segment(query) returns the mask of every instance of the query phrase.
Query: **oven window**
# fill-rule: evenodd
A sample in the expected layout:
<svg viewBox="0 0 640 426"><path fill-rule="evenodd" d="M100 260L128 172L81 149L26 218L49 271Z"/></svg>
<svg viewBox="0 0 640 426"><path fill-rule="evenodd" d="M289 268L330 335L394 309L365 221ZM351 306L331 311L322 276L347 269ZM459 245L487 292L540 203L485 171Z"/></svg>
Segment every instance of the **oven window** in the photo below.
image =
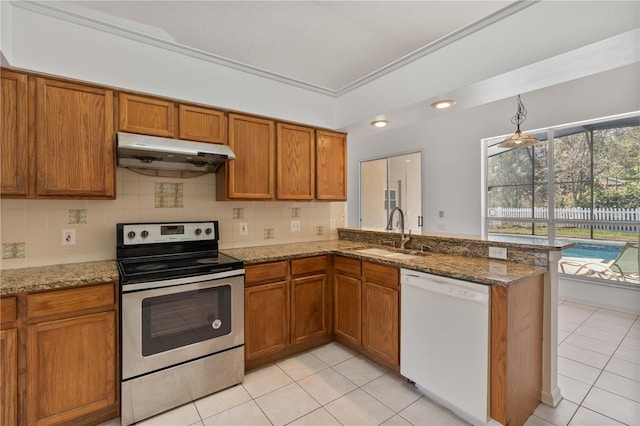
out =
<svg viewBox="0 0 640 426"><path fill-rule="evenodd" d="M221 286L149 298L142 300L142 350L143 356L147 356L229 334L231 330L231 286L226 284Z"/></svg>

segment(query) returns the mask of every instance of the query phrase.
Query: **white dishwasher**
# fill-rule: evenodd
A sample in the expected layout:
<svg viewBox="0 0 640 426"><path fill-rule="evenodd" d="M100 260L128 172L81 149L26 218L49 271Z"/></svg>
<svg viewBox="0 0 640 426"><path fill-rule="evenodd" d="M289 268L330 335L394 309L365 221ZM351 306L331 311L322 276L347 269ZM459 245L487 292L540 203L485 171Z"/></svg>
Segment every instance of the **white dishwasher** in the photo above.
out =
<svg viewBox="0 0 640 426"><path fill-rule="evenodd" d="M409 270L401 269L401 352L400 368L401 374L413 382L428 396L451 409L462 418L475 424L489 422L489 286Z"/></svg>

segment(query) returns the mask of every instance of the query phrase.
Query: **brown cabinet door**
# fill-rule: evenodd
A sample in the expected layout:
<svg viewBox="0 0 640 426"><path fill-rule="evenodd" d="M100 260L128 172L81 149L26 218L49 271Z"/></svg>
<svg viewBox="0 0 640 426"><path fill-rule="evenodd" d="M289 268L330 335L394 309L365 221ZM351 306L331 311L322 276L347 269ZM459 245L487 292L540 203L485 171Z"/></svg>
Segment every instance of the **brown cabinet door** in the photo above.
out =
<svg viewBox="0 0 640 426"><path fill-rule="evenodd" d="M37 179L36 190L38 196L68 197L79 196L90 198L113 198L115 194L115 149L113 127L113 92L108 90L42 78L37 78L37 128L36 141L37 163Z"/></svg>
<svg viewBox="0 0 640 426"><path fill-rule="evenodd" d="M0 70L2 115L0 139L0 196L26 196L28 192L28 149L27 132L28 128L27 113L28 104L27 97L27 75L5 70Z"/></svg>
<svg viewBox="0 0 640 426"><path fill-rule="evenodd" d="M138 133L147 135L165 137L173 137L175 124L175 104L171 101L150 97L141 96L125 93L119 93L119 131Z"/></svg>
<svg viewBox="0 0 640 426"><path fill-rule="evenodd" d="M315 188L315 129L299 126L277 123L277 157L276 161L277 173L277 198L283 200L314 200Z"/></svg>
<svg viewBox="0 0 640 426"><path fill-rule="evenodd" d="M116 403L117 374L116 369L116 315L114 310L66 319L38 323L27 326L27 381L26 402L27 424L50 424L73 421L78 418L112 406Z"/></svg>
<svg viewBox="0 0 640 426"><path fill-rule="evenodd" d="M315 275L292 279L291 284L291 343L296 344L317 338L327 334L326 289L326 279L325 274Z"/></svg>
<svg viewBox="0 0 640 426"><path fill-rule="evenodd" d="M275 161L275 142L274 121L235 114L229 114L228 122L229 126L228 144L235 154L236 159L225 164L225 187L217 191L218 197L233 199L274 199Z"/></svg>
<svg viewBox="0 0 640 426"><path fill-rule="evenodd" d="M17 385L18 368L17 351L17 332L15 328L0 331L0 424L9 426L17 424L17 396L18 392Z"/></svg>
<svg viewBox="0 0 640 426"><path fill-rule="evenodd" d="M186 105L179 105L179 138L189 140L212 143L226 144L227 140L226 135L226 118L224 112L212 109Z"/></svg>
<svg viewBox="0 0 640 426"><path fill-rule="evenodd" d="M289 301L288 280L273 283L258 285L245 288L245 360L252 360L284 349L288 346L289 338Z"/></svg>
<svg viewBox="0 0 640 426"><path fill-rule="evenodd" d="M363 339L363 347L375 356L394 365L399 365L399 290L365 281L363 285Z"/></svg>
<svg viewBox="0 0 640 426"><path fill-rule="evenodd" d="M347 139L345 134L318 130L316 133L316 199L321 200L344 201L347 199L346 186L346 178L347 156L346 143Z"/></svg>
<svg viewBox="0 0 640 426"><path fill-rule="evenodd" d="M334 322L335 334L360 347L362 340L361 337L361 280L359 279L336 273L334 276Z"/></svg>

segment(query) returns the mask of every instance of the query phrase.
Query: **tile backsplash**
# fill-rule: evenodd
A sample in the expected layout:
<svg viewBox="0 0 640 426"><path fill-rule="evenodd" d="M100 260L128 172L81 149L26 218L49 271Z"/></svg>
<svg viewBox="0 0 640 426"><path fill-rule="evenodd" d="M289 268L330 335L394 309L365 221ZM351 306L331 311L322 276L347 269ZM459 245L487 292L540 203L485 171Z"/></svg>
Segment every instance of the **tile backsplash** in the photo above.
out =
<svg viewBox="0 0 640 426"><path fill-rule="evenodd" d="M209 174L193 178L176 178L156 177L138 174L127 169L117 168L117 200L32 200L0 199L0 239L3 250L0 269L100 260L114 259L116 242L115 225L121 222L141 222L219 220L220 249L330 239L337 239L337 230L330 228L331 219L335 219L336 226L345 227L346 202L234 201L223 202L215 200L215 175ZM75 229L75 245L63 245L62 229ZM292 216L300 222L300 232L291 232ZM240 235L240 222L247 224L247 235Z"/></svg>

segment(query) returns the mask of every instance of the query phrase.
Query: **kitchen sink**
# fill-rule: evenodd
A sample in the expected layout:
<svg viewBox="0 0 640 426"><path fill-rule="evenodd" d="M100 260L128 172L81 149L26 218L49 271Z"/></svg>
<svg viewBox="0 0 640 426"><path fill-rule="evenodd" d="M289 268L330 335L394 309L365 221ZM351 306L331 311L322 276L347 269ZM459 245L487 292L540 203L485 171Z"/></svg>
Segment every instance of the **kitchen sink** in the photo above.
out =
<svg viewBox="0 0 640 426"><path fill-rule="evenodd" d="M405 259L403 260L414 259L420 256L403 253L400 253L378 248L370 248L366 249L357 250L358 253L374 255L386 257L396 259Z"/></svg>
<svg viewBox="0 0 640 426"><path fill-rule="evenodd" d="M402 253L392 253L394 254L386 255L384 256L387 257L397 259L405 259L405 260L418 258L420 256Z"/></svg>

